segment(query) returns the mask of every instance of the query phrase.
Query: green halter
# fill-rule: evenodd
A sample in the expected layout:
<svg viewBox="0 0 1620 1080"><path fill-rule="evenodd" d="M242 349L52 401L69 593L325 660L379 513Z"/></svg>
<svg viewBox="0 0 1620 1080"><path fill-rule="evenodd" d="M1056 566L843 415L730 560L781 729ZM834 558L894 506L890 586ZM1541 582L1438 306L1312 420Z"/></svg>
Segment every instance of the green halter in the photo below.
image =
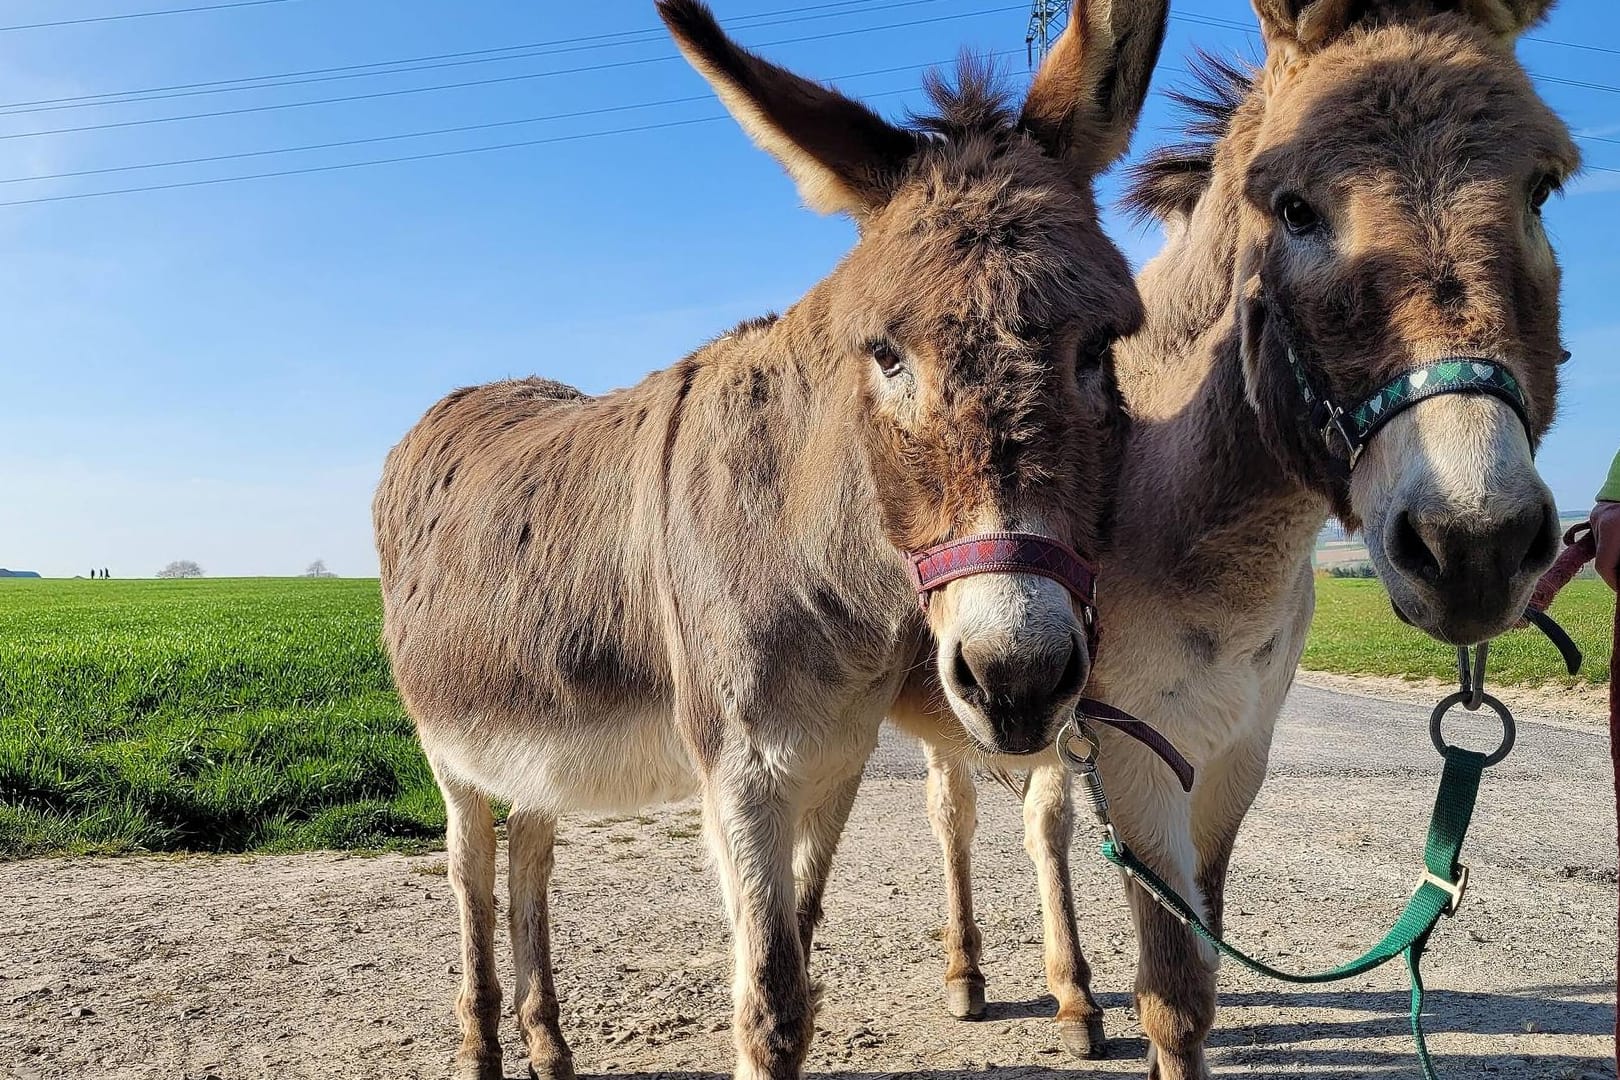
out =
<svg viewBox="0 0 1620 1080"><path fill-rule="evenodd" d="M1347 451L1350 468L1354 467L1373 435L1394 416L1430 398L1447 394L1484 394L1496 397L1508 405L1520 419L1533 446L1535 441L1525 396L1516 378L1498 362L1472 357L1448 357L1403 373L1348 410L1338 407L1330 398L1317 393L1292 347L1287 356L1302 395L1311 412L1311 421L1330 445L1336 435Z"/></svg>

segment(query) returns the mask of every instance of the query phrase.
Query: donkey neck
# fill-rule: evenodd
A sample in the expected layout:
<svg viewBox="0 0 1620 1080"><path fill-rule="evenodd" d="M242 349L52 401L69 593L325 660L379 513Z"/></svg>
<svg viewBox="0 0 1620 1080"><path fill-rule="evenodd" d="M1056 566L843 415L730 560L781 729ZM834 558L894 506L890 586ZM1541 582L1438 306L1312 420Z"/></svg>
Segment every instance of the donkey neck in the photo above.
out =
<svg viewBox="0 0 1620 1080"><path fill-rule="evenodd" d="M1167 226L1171 239L1138 278L1149 321L1141 332L1120 346L1120 384L1134 419L1127 450L1114 546L1125 559L1158 576L1172 591L1197 592L1241 609L1279 597L1291 585L1329 513L1327 501L1294 480L1264 444L1259 419L1245 393L1233 282L1239 239L1229 224L1238 217L1234 193L1224 195L1218 181L1190 215Z"/></svg>
<svg viewBox="0 0 1620 1080"><path fill-rule="evenodd" d="M720 464L677 485L701 512L751 533L755 542L774 551L772 572L798 579L781 582L788 591L817 596L829 590L848 598L847 616L885 627L899 624L915 611L915 600L902 563L883 531L859 430L856 400L845 357L828 347L823 302L817 289L777 319L746 323L690 358L693 402L708 421L683 429L682 442L690 441L693 456ZM715 540L734 546L735 535Z"/></svg>

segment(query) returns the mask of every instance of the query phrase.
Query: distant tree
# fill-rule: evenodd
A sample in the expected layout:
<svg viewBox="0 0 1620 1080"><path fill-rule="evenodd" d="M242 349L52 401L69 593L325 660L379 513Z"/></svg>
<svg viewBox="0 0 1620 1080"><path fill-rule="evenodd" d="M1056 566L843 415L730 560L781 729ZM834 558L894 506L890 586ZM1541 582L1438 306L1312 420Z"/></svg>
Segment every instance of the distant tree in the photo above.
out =
<svg viewBox="0 0 1620 1080"><path fill-rule="evenodd" d="M328 569L323 559L317 559L306 568L303 576L314 578L327 578L336 577L335 573Z"/></svg>
<svg viewBox="0 0 1620 1080"><path fill-rule="evenodd" d="M170 563L157 573L157 577L169 579L194 578L199 578L203 576L203 570L196 562L189 560L178 560Z"/></svg>

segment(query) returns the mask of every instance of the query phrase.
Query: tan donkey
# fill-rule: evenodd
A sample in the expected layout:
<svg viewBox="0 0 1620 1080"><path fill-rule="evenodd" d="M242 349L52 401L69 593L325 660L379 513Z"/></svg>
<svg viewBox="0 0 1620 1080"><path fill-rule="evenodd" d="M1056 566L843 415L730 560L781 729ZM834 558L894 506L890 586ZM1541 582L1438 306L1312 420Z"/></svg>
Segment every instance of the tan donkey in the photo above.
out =
<svg viewBox="0 0 1620 1080"><path fill-rule="evenodd" d="M1207 65L1207 97L1191 100L1194 143L1158 152L1137 171L1133 203L1164 223L1168 244L1138 278L1149 321L1118 348L1118 374L1132 420L1100 598L1105 639L1088 693L1156 723L1199 768L1191 799L1141 746L1104 731L1103 771L1125 841L1219 926L1233 841L1264 777L1271 735L1303 648L1314 605L1310 553L1329 515L1366 534L1373 561L1401 616L1446 644L1478 643L1512 626L1558 545L1554 505L1532 456L1554 415L1560 359L1559 270L1541 221L1541 207L1579 165L1568 130L1540 99L1514 55L1514 39L1546 14L1549 0L1256 0L1268 54L1258 72ZM1168 1080L1207 1077L1203 1044L1215 1017L1215 959L1186 929L1131 889L1142 954L1135 991L1151 1054L1150 1076ZM917 685L896 710L899 721L930 739L930 810L948 859L948 1002L957 1014L984 1008L968 877L973 795L969 756ZM1048 971L1066 1044L1082 1055L1099 1050L1102 1033L1067 889L1068 787L1056 764L1035 768L1026 797L1027 845L1041 872Z"/></svg>
<svg viewBox="0 0 1620 1080"><path fill-rule="evenodd" d="M494 943L496 841L488 799L510 801L510 929L516 960L516 1012L534 1072L548 1080L574 1075L553 986L547 891L559 814L621 810L702 793L706 834L733 929L736 1075L748 1078L798 1076L814 1030L808 953L835 847L883 717L932 637L959 741L1003 754L1043 749L1072 710L1089 671L1088 594L1040 559L926 584L923 616L908 555L969 538L1058 558L1101 549L1121 422L1108 345L1144 317L1125 260L1100 232L1091 179L1124 151L1162 41L1165 3L1137 3L1086 21L1086 45L1042 69L1019 113L968 65L955 89L930 84L936 115L899 128L845 97L737 48L696 0L663 0L658 7L681 49L751 136L785 166L812 207L853 216L861 239L837 269L783 316L745 324L635 387L595 399L538 378L460 390L436 405L390 454L374 506L389 650L397 682L449 806L449 877L459 905L463 944L461 1080L495 1080L502 1072Z"/></svg>

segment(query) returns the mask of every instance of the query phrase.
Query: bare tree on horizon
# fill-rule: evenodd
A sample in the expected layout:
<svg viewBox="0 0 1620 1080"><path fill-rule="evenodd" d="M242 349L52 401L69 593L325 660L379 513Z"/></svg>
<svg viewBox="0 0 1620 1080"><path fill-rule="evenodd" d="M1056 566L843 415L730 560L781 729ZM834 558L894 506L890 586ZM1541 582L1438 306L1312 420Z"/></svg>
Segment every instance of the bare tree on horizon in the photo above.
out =
<svg viewBox="0 0 1620 1080"><path fill-rule="evenodd" d="M306 567L303 576L314 578L330 578L338 576L328 569L323 559L318 558Z"/></svg>
<svg viewBox="0 0 1620 1080"><path fill-rule="evenodd" d="M204 576L204 572L197 562L189 560L178 560L170 563L157 573L157 578L172 579L197 578Z"/></svg>

